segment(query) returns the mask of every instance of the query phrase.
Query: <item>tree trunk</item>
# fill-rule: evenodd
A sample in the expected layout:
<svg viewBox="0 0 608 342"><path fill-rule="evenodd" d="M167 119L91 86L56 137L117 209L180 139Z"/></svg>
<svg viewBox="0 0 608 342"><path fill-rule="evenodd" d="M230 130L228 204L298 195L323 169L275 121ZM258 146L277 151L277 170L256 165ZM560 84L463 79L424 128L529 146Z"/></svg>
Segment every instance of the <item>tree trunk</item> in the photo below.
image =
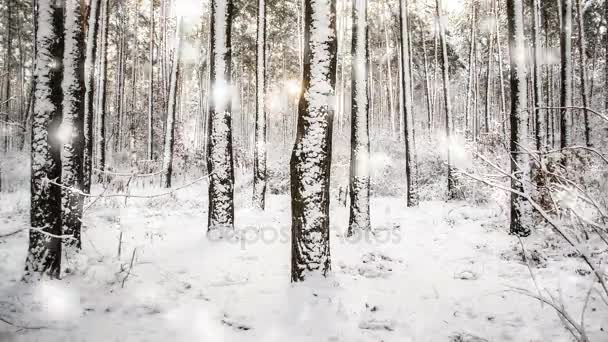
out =
<svg viewBox="0 0 608 342"><path fill-rule="evenodd" d="M353 3L352 20L353 35L352 42L352 63L351 92L352 96L351 121L351 152L349 192L350 196L350 215L348 237L358 232L371 230L369 197L370 193L369 157L370 142L369 138L368 95L367 69L369 65L367 13L367 0L357 0Z"/></svg>
<svg viewBox="0 0 608 342"><path fill-rule="evenodd" d="M100 180L105 169L106 157L106 122L107 100L108 50L109 15L109 8L110 4L109 0L104 0L102 7L101 19L102 21L102 29L100 49L100 70L99 74L100 78L100 87L98 91L99 97L98 119L96 127L97 149L97 167L100 171Z"/></svg>
<svg viewBox="0 0 608 342"><path fill-rule="evenodd" d="M320 274L326 276L330 270L329 221L331 154L331 142L334 111L333 100L335 94L337 51L335 13L336 14L335 0L305 1L304 14L304 55L303 86L300 98L296 140L290 162L291 184L292 238L291 278L293 282L303 281L307 277Z"/></svg>
<svg viewBox="0 0 608 342"><path fill-rule="evenodd" d="M147 160L150 161L153 159L153 121L154 99L153 95L154 85L154 61L153 57L154 43L154 3L155 2L151 1L150 6L149 45L149 72L148 105L147 130Z"/></svg>
<svg viewBox="0 0 608 342"><path fill-rule="evenodd" d="M456 197L455 190L455 183L453 177L453 173L451 159L451 145L450 141L451 137L451 127L452 111L449 80L449 63L447 49L447 44L443 19L442 8L442 4L441 0L436 0L436 7L438 22L439 35L442 53L441 64L444 99L445 121L445 129L447 142L447 185L448 199L453 199Z"/></svg>
<svg viewBox="0 0 608 342"><path fill-rule="evenodd" d="M408 0L400 0L399 4L400 12L399 23L400 29L400 33L402 66L401 70L402 74L401 81L401 86L403 90L401 94L401 101L403 108L403 126L402 128L404 136L405 152L405 158L406 206L411 207L417 205L414 186L414 167L413 135L412 131L414 122L413 117L413 107L411 101L411 67L409 41L409 25L408 21L409 15L409 7Z"/></svg>
<svg viewBox="0 0 608 342"><path fill-rule="evenodd" d="M254 158L253 197L253 205L259 209L265 210L266 184L267 173L266 166L267 153L266 149L267 135L267 129L265 103L266 79L266 0L258 0L258 7L257 28L256 79L256 108L255 131Z"/></svg>
<svg viewBox="0 0 608 342"><path fill-rule="evenodd" d="M578 22L578 33L579 37L578 42L578 47L580 59L579 71L580 83L580 88L584 120L584 131L585 143L587 147L592 147L588 108L589 107L587 89L587 73L586 50L586 42L584 26L584 1L580 1L580 3L577 3L576 9Z"/></svg>
<svg viewBox="0 0 608 342"><path fill-rule="evenodd" d="M65 25L65 40L70 43L66 44L63 58L64 68L63 91L63 119L61 133L64 145L62 158L62 185L77 189L82 189L83 171L84 141L84 123L85 69L84 64L85 60L84 9L81 0L67 0L66 4ZM80 233L82 224L83 198L80 194L64 189L62 193L62 225L64 234L73 236L73 238L64 240L64 244L69 247L81 248L81 242Z"/></svg>
<svg viewBox="0 0 608 342"><path fill-rule="evenodd" d="M542 77L541 66L543 46L541 44L541 38L542 16L540 0L534 0L532 5L533 9L533 50L534 56L533 63L534 73L533 78L534 84L533 84L535 123L535 132L536 148L539 152L546 148L546 138L545 134L547 121L546 116L547 111L539 109L539 108L544 106L542 92Z"/></svg>
<svg viewBox="0 0 608 342"><path fill-rule="evenodd" d="M568 107L572 106L572 28L572 0L561 0L561 26L560 41L561 63L561 82L560 105L561 109L560 132L560 146L562 149L572 145L572 115L571 111ZM562 160L565 164L565 159Z"/></svg>
<svg viewBox="0 0 608 342"><path fill-rule="evenodd" d="M471 111L472 97L474 92L475 70L474 61L475 63L476 43L475 41L476 37L476 12L477 10L476 3L471 3L470 28L470 39L468 71L467 90L466 102L465 107L465 135L470 132L469 123L470 125Z"/></svg>
<svg viewBox="0 0 608 342"><path fill-rule="evenodd" d="M209 121L207 169L210 174L209 183L209 196L208 227L209 231L226 228L233 229L234 225L234 205L233 201L234 183L234 173L232 143L231 97L231 32L233 5L232 0L211 0L211 55L210 60L211 82L212 91Z"/></svg>
<svg viewBox="0 0 608 342"><path fill-rule="evenodd" d="M511 114L510 118L511 128L511 141L510 145L511 157L511 174L515 175L511 182L511 187L514 191L525 192L530 179L530 171L528 149L528 119L529 113L527 107L526 61L521 56L525 55L526 48L524 38L523 5L522 0L507 0L507 15L509 32L511 91ZM519 236L526 236L530 234L531 214L530 206L522 196L511 193L510 233Z"/></svg>
<svg viewBox="0 0 608 342"><path fill-rule="evenodd" d="M60 274L62 240L58 236L62 234L61 221L61 191L59 187L48 184L47 180L53 180L61 177L61 143L57 135L61 123L63 94L61 85L63 76L61 61L63 56L64 42L63 4L59 1L39 0L35 21L38 27L45 28L36 32L36 68L35 72L36 82L31 154L31 228L29 232L29 245L27 258L25 264L25 279L43 276L58 278Z"/></svg>
<svg viewBox="0 0 608 342"><path fill-rule="evenodd" d="M180 76L182 48L182 40L181 33L183 30L183 18L178 16L175 37L175 43L174 56L171 74L166 124L163 166L163 187L167 188L171 187L172 180L175 131L175 122L177 98L177 87Z"/></svg>
<svg viewBox="0 0 608 342"><path fill-rule="evenodd" d="M93 155L93 130L95 81L95 63L97 52L97 43L99 28L100 8L102 0L92 0L90 4L87 39L86 43L85 78L85 86L84 109L85 111L83 119L84 140L83 155L83 172L82 185L84 193L90 193Z"/></svg>

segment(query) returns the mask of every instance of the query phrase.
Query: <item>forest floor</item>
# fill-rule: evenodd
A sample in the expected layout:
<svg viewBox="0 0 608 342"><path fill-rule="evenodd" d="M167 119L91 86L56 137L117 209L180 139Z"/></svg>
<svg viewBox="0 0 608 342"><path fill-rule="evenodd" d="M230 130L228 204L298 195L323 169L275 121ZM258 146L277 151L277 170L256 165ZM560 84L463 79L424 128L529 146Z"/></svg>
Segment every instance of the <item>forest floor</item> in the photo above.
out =
<svg viewBox="0 0 608 342"><path fill-rule="evenodd" d="M335 200L332 205L331 232L332 274L328 279L315 279L296 285L290 283L290 201L286 195L269 195L265 214L248 208L248 195L237 199L237 235L213 242L206 237L206 191L195 185L168 198L121 201L100 200L86 213L82 255L69 261L71 270L60 280L43 282L31 285L20 282L27 246L27 230L0 239L0 318L11 323L0 322L0 341L401 341L570 341L571 337L552 308L514 289L523 288L534 294L538 293L530 274L531 269L539 286L556 296L560 293L567 310L578 320L589 288L593 281L580 259L564 253L555 240L532 237L524 240L532 261L530 269L523 260L519 241L506 233L504 212L496 204L473 208L466 203L424 202L417 208L405 208L400 198L374 198L372 202L372 221L376 234L354 242L343 238L349 211ZM0 202L0 235L26 227L28 220L28 193L3 193ZM606 307L591 293L584 323L592 340L606 341L608 325ZM122 235L121 253L118 257L120 231Z"/></svg>

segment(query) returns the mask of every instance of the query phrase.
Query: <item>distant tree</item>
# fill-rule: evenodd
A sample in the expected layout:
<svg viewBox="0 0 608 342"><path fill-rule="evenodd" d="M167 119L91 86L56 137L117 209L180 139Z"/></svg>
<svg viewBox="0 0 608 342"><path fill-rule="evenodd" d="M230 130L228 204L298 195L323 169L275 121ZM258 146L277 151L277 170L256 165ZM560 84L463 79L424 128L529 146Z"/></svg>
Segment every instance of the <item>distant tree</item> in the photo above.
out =
<svg viewBox="0 0 608 342"><path fill-rule="evenodd" d="M530 174L528 140L528 122L529 116L527 100L527 76L525 56L526 47L524 37L523 5L522 0L507 0L507 13L510 60L511 112L510 118L511 132L510 152L511 156L511 172L514 176L511 181L511 187L514 191L524 193L530 181ZM510 233L519 236L528 236L530 232L531 208L524 198L512 192L511 199Z"/></svg>
<svg viewBox="0 0 608 342"><path fill-rule="evenodd" d="M58 135L62 114L62 89L63 67L61 61L63 57L64 43L63 35L64 31L63 5L61 1L39 0L35 19L37 26L45 29L37 30L36 39L36 68L35 73L36 81L32 130L31 163L31 200L29 246L25 266L25 280L43 275L58 279L60 272L62 243L59 237L62 233L61 222L61 191L59 187L49 184L47 180L58 180L61 176L61 143Z"/></svg>
<svg viewBox="0 0 608 342"><path fill-rule="evenodd" d="M253 195L253 205L260 209L265 209L265 203L267 175L267 168L266 164L267 154L266 144L267 140L267 121L265 105L266 77L266 0L258 0L257 33L256 74L256 108L255 131L254 162Z"/></svg>
<svg viewBox="0 0 608 342"><path fill-rule="evenodd" d="M61 179L64 186L82 190L83 179L84 133L84 123L85 69L84 64L85 60L84 9L81 0L67 0L65 12L65 47L63 61L64 70L63 87L63 111L62 134L63 144L62 175ZM62 225L64 234L73 236L73 239L65 239L65 245L77 248L81 247L80 233L82 224L83 197L76 192L65 189L62 192Z"/></svg>
<svg viewBox="0 0 608 342"><path fill-rule="evenodd" d="M163 185L166 189L171 187L173 167L173 161L175 138L175 118L177 103L177 92L178 81L180 77L181 66L182 44L183 18L178 16L177 28L175 34L175 45L173 62L170 81L170 85L169 98L166 122L166 132L164 145L163 174Z"/></svg>
<svg viewBox="0 0 608 342"><path fill-rule="evenodd" d="M231 77L231 33L233 9L233 0L211 0L211 30L210 35L211 39L210 50L211 96L208 129L208 142L207 169L210 174L209 183L209 193L208 230L214 230L220 228L234 228L234 204L233 200L234 184L234 172L232 142L232 121L231 100L232 96Z"/></svg>
<svg viewBox="0 0 608 342"><path fill-rule="evenodd" d="M367 231L371 229L369 195L370 197L369 154L370 147L369 130L369 94L367 72L369 65L367 13L367 0L355 0L353 4L352 19L352 45L351 92L352 96L351 123L351 151L349 192L350 196L350 216L348 234L350 236L359 231Z"/></svg>
<svg viewBox="0 0 608 342"><path fill-rule="evenodd" d="M292 233L291 278L293 282L304 281L308 276L319 275L327 275L330 270L329 221L331 155L331 143L334 108L333 104L335 93L337 57L336 20L336 5L335 0L304 1L304 55L302 89L298 110L298 118L296 139L290 162L291 187Z"/></svg>

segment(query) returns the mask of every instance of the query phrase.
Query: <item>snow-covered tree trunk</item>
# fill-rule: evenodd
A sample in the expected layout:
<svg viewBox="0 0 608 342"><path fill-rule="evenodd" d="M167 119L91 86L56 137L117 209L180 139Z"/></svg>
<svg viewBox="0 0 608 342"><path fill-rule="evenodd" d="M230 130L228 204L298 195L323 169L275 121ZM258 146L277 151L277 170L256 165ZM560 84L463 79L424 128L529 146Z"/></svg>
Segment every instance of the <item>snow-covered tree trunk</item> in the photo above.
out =
<svg viewBox="0 0 608 342"><path fill-rule="evenodd" d="M353 4L352 19L352 63L351 92L352 96L351 121L351 151L349 192L350 196L350 216L348 234L350 236L358 232L371 230L369 197L370 193L369 151L370 147L369 130L369 98L367 72L369 66L367 12L367 0L355 0Z"/></svg>
<svg viewBox="0 0 608 342"><path fill-rule="evenodd" d="M541 34L542 16L540 0L534 0L532 5L533 11L533 23L532 27L534 60L533 61L534 72L533 79L533 84L535 115L535 131L536 149L540 151L546 148L546 115L547 111L539 109L539 108L544 106L542 92L542 74L541 69L542 55Z"/></svg>
<svg viewBox="0 0 608 342"><path fill-rule="evenodd" d="M439 36L442 54L441 59L442 81L444 97L445 123L444 121L447 143L447 186L448 198L452 199L456 197L455 190L455 185L452 167L451 154L451 132L452 108L450 90L449 67L449 62L447 50L447 44L445 30L445 19L442 13L442 4L441 0L436 0L436 7Z"/></svg>
<svg viewBox="0 0 608 342"><path fill-rule="evenodd" d="M210 175L209 184L209 194L208 231L224 228L234 228L234 205L233 201L234 183L234 172L232 142L232 129L231 106L232 93L231 80L231 33L233 4L232 0L211 0L211 43L210 60L211 84L211 98L209 118L207 169Z"/></svg>
<svg viewBox="0 0 608 342"><path fill-rule="evenodd" d="M85 21L83 4L81 0L67 0L65 12L65 44L63 62L64 70L63 85L63 121L60 133L64 143L62 158L62 184L67 187L78 189L82 189L83 177L84 133L84 100L85 90L84 77L85 48L84 25ZM83 205L83 197L65 188L62 192L62 223L63 233L67 235L73 235L73 239L68 239L63 242L67 246L81 248L80 234Z"/></svg>
<svg viewBox="0 0 608 342"><path fill-rule="evenodd" d="M605 39L604 41L605 55L605 61L604 72L605 76L604 81L605 79L604 90L604 108L607 113L608 111L608 32L604 35ZM604 0L604 18L608 18L608 0ZM608 24L607 27L608 29Z"/></svg>
<svg viewBox="0 0 608 342"><path fill-rule="evenodd" d="M561 109L560 132L560 147L564 148L572 145L572 111L568 107L572 107L572 0L561 0L561 26L560 41L561 63L561 82L560 105Z"/></svg>
<svg viewBox="0 0 608 342"><path fill-rule="evenodd" d="M267 170L266 162L267 158L266 144L267 140L267 129L265 103L266 77L266 0L258 0L257 35L256 74L256 108L255 131L254 157L253 198L253 205L260 209L264 209L265 205Z"/></svg>
<svg viewBox="0 0 608 342"><path fill-rule="evenodd" d="M497 4L495 21L496 23L496 37L497 41L496 43L498 55L499 79L500 92L501 104L501 120L502 124L501 126L502 132L506 139L506 131L507 119L506 114L507 110L506 99L505 83L504 79L503 60L501 39L500 20L500 6Z"/></svg>
<svg viewBox="0 0 608 342"><path fill-rule="evenodd" d="M486 77L486 85L485 102L484 125L484 133L488 134L490 131L490 122L491 108L492 100L491 102L492 82L493 75L494 67L493 69L494 51L494 34L493 29L494 28L490 27L489 38L489 42L487 62Z"/></svg>
<svg viewBox="0 0 608 342"><path fill-rule="evenodd" d="M431 96L431 85L429 68L428 55L428 50L426 44L426 40L425 31L421 24L420 27L420 31L422 43L423 51L422 49L424 68L423 67L424 78L425 100L427 112L427 128L429 139L430 139L432 135L433 113L432 103Z"/></svg>
<svg viewBox="0 0 608 342"><path fill-rule="evenodd" d="M592 147L591 136L591 130L589 120L589 113L587 109L589 104L587 90L587 58L585 30L584 27L584 11L585 1L577 0L576 10L578 22L578 47L580 60L579 67L580 89L584 120L584 131L585 143L587 147Z"/></svg>
<svg viewBox="0 0 608 342"><path fill-rule="evenodd" d="M95 62L97 51L97 43L99 28L99 23L101 0L92 0L90 6L88 24L88 29L86 41L86 52L84 72L85 74L85 85L84 108L85 111L83 119L84 138L83 163L83 177L82 188L84 192L90 193L93 156L93 121L95 109L94 95L95 93Z"/></svg>
<svg viewBox="0 0 608 342"><path fill-rule="evenodd" d="M61 188L49 184L47 180L56 180L61 177L61 143L58 136L62 113L62 87L63 69L61 61L63 57L64 39L63 5L60 1L38 0L38 9L35 19L38 29L36 33L36 68L35 73L36 81L32 126L31 165L31 201L29 243L27 258L25 264L26 278L36 277L41 274L56 278L60 276L61 252L61 239L55 236L61 235Z"/></svg>
<svg viewBox="0 0 608 342"><path fill-rule="evenodd" d="M175 45L173 62L170 81L169 99L167 113L163 160L163 185L166 189L171 187L173 166L174 145L176 104L177 104L177 86L180 75L182 48L182 40L181 33L183 30L183 18L180 16L177 23L175 35Z"/></svg>
<svg viewBox="0 0 608 342"><path fill-rule="evenodd" d="M511 103L511 114L510 118L511 130L511 141L510 145L511 161L511 173L515 176L511 181L511 187L514 191L525 192L530 180L528 121L529 114L527 106L526 60L525 62L526 48L524 37L523 6L522 0L507 0L507 13L509 34ZM519 236L526 236L530 234L530 228L531 210L529 205L523 197L511 193L511 204L510 233Z"/></svg>
<svg viewBox="0 0 608 342"><path fill-rule="evenodd" d="M309 0L304 2L304 46L303 93L300 99L298 112L297 135L290 163L291 183L292 236L291 277L293 282L302 281L311 275L327 275L330 270L329 227L330 180L331 158L331 144L336 77L337 51L336 28L336 7L335 0Z"/></svg>
<svg viewBox="0 0 608 342"><path fill-rule="evenodd" d="M465 134L469 134L470 130L469 123L471 115L471 110L474 80L474 75L475 71L474 68L476 45L475 39L476 37L476 22L477 18L476 14L477 8L476 3L471 3L470 26L470 37L469 56L467 86L467 93L465 107Z"/></svg>
<svg viewBox="0 0 608 342"><path fill-rule="evenodd" d="M401 80L401 86L403 91L400 93L403 112L403 124L402 128L404 136L405 151L406 205L409 207L417 205L414 184L414 174L415 166L413 165L414 161L413 126L413 107L411 101L411 67L409 41L408 23L409 13L408 0L399 0L400 15L399 19L401 48L401 71L402 75Z"/></svg>
<svg viewBox="0 0 608 342"><path fill-rule="evenodd" d="M154 8L153 1L150 1L150 8L149 41L149 73L148 96L148 106L147 129L147 157L148 161L153 160L153 113L154 107L153 102L154 72L154 62L153 58L154 44Z"/></svg>
<svg viewBox="0 0 608 342"><path fill-rule="evenodd" d="M109 8L110 4L109 0L104 0L103 2L101 16L100 18L102 22L101 31L99 55L100 68L99 70L100 86L98 90L99 101L99 105L97 117L96 129L97 149L96 148L97 156L97 167L102 173L105 169L106 157L106 129L107 93L108 59L108 43L109 21Z"/></svg>

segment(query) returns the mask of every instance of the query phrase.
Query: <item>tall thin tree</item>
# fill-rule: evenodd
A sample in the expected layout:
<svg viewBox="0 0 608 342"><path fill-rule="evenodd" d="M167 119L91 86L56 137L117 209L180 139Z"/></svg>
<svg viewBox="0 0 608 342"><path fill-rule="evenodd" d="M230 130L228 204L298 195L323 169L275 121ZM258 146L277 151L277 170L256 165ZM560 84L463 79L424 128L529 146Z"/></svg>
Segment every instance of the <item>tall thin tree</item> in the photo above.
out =
<svg viewBox="0 0 608 342"><path fill-rule="evenodd" d="M561 0L561 22L560 43L561 65L561 75L560 112L561 116L560 125L560 146L562 149L572 145L572 112L570 108L572 105L572 0Z"/></svg>
<svg viewBox="0 0 608 342"><path fill-rule="evenodd" d="M399 3L400 14L399 19L399 30L401 46L401 79L400 77L402 91L400 93L403 116L402 120L403 124L402 129L404 135L405 153L406 206L416 206L416 198L414 186L414 182L415 178L413 173L415 169L414 165L413 122L413 107L411 101L411 67L409 41L409 7L408 0L400 0Z"/></svg>
<svg viewBox="0 0 608 342"><path fill-rule="evenodd" d="M85 86L84 109L85 111L83 120L84 138L83 163L83 179L82 188L84 192L90 193L93 157L93 123L95 108L94 96L95 92L95 63L97 52L97 47L99 28L100 9L102 0L92 0L90 3L88 25L88 29L86 41L85 74Z"/></svg>
<svg viewBox="0 0 608 342"><path fill-rule="evenodd" d="M336 0L331 0L304 1L304 54L302 88L298 111L297 135L290 162L291 184L292 232L291 277L293 282L304 281L308 276L321 275L326 276L330 270L329 221L331 153L332 147L331 141L334 110L334 102L336 79L337 49L336 30Z"/></svg>
<svg viewBox="0 0 608 342"><path fill-rule="evenodd" d="M84 29L85 21L83 4L81 0L67 0L65 12L65 47L63 61L64 68L63 89L63 112L62 133L64 141L62 160L62 185L81 190L83 182L84 129L85 66L85 38ZM83 196L76 191L62 189L62 221L63 233L74 237L63 241L66 246L81 248L81 242L80 233L82 224Z"/></svg>
<svg viewBox="0 0 608 342"><path fill-rule="evenodd" d="M170 188L172 183L173 163L175 136L175 121L177 102L177 89L181 68L182 45L183 17L178 16L175 36L175 45L173 62L170 81L170 87L167 112L165 137L163 163L163 186L166 188Z"/></svg>
<svg viewBox="0 0 608 342"><path fill-rule="evenodd" d="M455 188L454 176L452 168L451 153L451 135L452 105L450 91L449 62L447 48L447 42L445 30L445 19L443 16L442 0L436 0L436 10L438 30L442 55L440 60L440 64L442 72L442 81L444 97L444 108L445 114L444 119L445 131L447 143L447 187L448 199L452 199L456 197Z"/></svg>
<svg viewBox="0 0 608 342"><path fill-rule="evenodd" d="M530 180L530 171L528 149L528 123L529 115L527 101L527 74L525 57L526 49L524 38L523 5L522 0L507 0L507 14L509 38L511 102L511 113L510 117L511 131L510 151L511 155L511 172L513 176L510 187L516 192L524 193ZM523 197L511 192L511 201L510 233L519 236L526 236L530 234L530 223L531 214L529 205Z"/></svg>
<svg viewBox="0 0 608 342"><path fill-rule="evenodd" d="M62 113L62 84L63 72L62 61L64 46L64 38L63 5L61 1L39 0L35 20L37 27L44 28L36 31L36 58L34 111L32 125L31 166L31 209L30 213L31 227L29 234L29 246L25 266L25 279L37 277L44 275L57 278L60 274L62 240L58 237L62 234L61 221L61 188L49 184L47 180L55 180L61 177L61 143L58 135Z"/></svg>
<svg viewBox="0 0 608 342"><path fill-rule="evenodd" d="M578 46L580 62L579 65L580 92L583 110L584 124L584 133L585 143L587 147L592 147L591 136L591 129L589 119L589 114L588 107L589 103L587 89L587 64L586 59L587 59L585 31L584 24L584 11L585 1L577 0L576 11L577 16L578 40Z"/></svg>
<svg viewBox="0 0 608 342"><path fill-rule="evenodd" d="M352 14L352 72L351 83L352 104L351 115L351 151L349 192L350 196L350 216L348 234L350 236L359 231L367 231L371 230L370 215L370 205L369 201L370 191L369 154L370 147L369 130L369 98L367 71L369 64L368 38L367 9L367 0L354 0Z"/></svg>
<svg viewBox="0 0 608 342"><path fill-rule="evenodd" d="M258 0L257 35L256 70L256 108L255 131L254 157L253 200L253 205L261 210L265 208L266 185L267 169L266 163L267 155L266 145L267 139L267 130L265 101L266 79L266 0Z"/></svg>
<svg viewBox="0 0 608 342"><path fill-rule="evenodd" d="M232 142L232 118L231 101L232 97L231 76L231 32L233 8L233 0L211 0L211 42L210 46L211 98L208 128L207 170L210 174L209 185L209 195L208 230L234 227L234 172Z"/></svg>

